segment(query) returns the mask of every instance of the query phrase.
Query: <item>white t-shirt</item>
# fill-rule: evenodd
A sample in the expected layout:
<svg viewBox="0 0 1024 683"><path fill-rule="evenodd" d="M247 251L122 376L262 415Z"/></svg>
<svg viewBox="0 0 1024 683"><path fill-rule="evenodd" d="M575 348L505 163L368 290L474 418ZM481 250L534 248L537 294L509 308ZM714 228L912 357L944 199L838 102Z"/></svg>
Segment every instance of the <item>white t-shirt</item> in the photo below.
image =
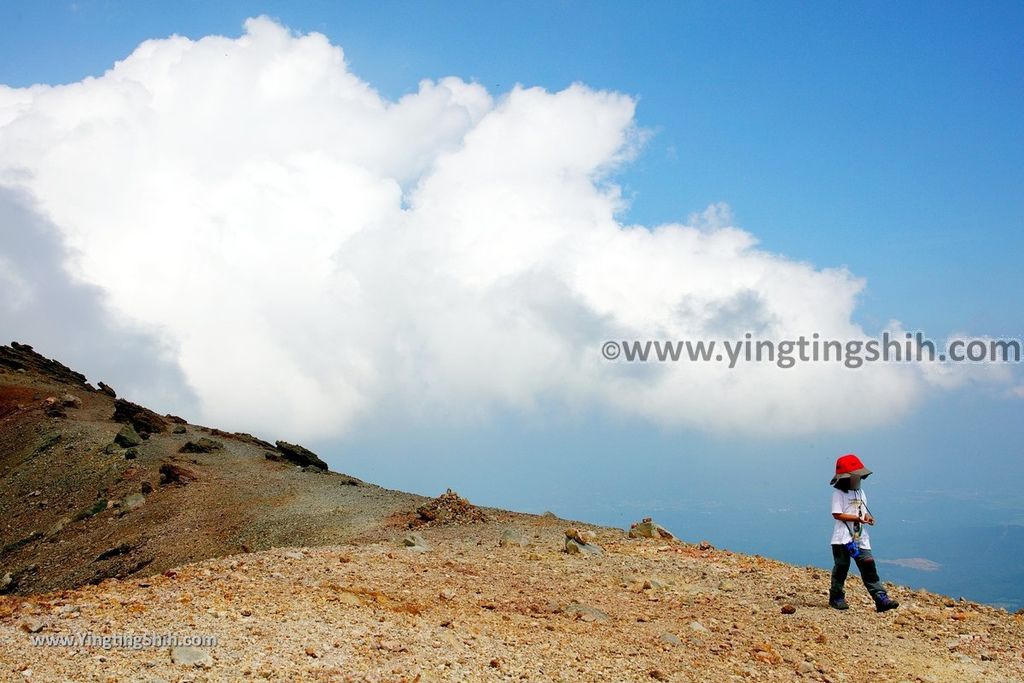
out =
<svg viewBox="0 0 1024 683"><path fill-rule="evenodd" d="M833 489L832 502L832 513L840 513L864 516L867 514L867 507L866 495L863 490L845 492L838 489ZM845 544L852 541L851 528L857 529L854 522L846 522L836 519L830 544ZM867 524L860 524L861 531L858 543L859 547L870 550L870 542Z"/></svg>

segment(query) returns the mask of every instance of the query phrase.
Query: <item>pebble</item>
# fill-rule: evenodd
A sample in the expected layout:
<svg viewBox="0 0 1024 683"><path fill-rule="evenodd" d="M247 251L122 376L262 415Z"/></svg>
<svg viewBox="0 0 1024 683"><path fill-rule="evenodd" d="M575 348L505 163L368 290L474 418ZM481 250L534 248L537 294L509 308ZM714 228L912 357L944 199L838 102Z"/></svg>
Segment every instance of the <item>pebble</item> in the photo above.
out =
<svg viewBox="0 0 1024 683"><path fill-rule="evenodd" d="M190 647L175 647L170 650L170 655L172 663L182 666L188 666L202 668L207 668L213 665L213 661L208 651L202 649Z"/></svg>

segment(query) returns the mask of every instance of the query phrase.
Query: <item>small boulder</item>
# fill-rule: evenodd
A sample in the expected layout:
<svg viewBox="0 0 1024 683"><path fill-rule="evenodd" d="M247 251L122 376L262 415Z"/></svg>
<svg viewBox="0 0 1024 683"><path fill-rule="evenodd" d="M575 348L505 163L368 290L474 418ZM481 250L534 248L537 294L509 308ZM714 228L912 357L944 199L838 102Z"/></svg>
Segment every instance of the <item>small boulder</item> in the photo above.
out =
<svg viewBox="0 0 1024 683"><path fill-rule="evenodd" d="M165 463L158 468L161 476L160 482L162 485L173 484L178 484L183 485L189 483L197 478L194 472L188 469L172 463Z"/></svg>
<svg viewBox="0 0 1024 683"><path fill-rule="evenodd" d="M213 663L211 656L206 650L190 647L175 647L170 650L171 662L177 665L201 668L209 668Z"/></svg>
<svg viewBox="0 0 1024 683"><path fill-rule="evenodd" d="M419 552L424 552L429 550L430 548L428 544L421 534L415 532L411 532L402 537L402 545L412 550Z"/></svg>
<svg viewBox="0 0 1024 683"><path fill-rule="evenodd" d="M592 531L587 530L581 531L574 528L570 528L565 531L564 551L569 554L588 555L595 556L604 554L602 549L593 542L596 538L596 534Z"/></svg>
<svg viewBox="0 0 1024 683"><path fill-rule="evenodd" d="M124 448L134 447L142 444L142 439L131 424L125 424L114 438L114 443Z"/></svg>
<svg viewBox="0 0 1024 683"><path fill-rule="evenodd" d="M322 460L316 454L301 446L283 441L277 441L276 446L283 458L297 465L304 467L312 467L323 470L328 470L327 464Z"/></svg>
<svg viewBox="0 0 1024 683"><path fill-rule="evenodd" d="M99 391L113 398L118 397L114 389L108 385L101 381L98 384Z"/></svg>
<svg viewBox="0 0 1024 683"><path fill-rule="evenodd" d="M122 509L126 511L131 510L144 504L146 500L144 495L140 493L135 493L125 497L122 501L121 504Z"/></svg>
<svg viewBox="0 0 1024 683"><path fill-rule="evenodd" d="M40 619L30 618L20 624L22 630L28 633L38 633L43 630L45 624Z"/></svg>
<svg viewBox="0 0 1024 683"><path fill-rule="evenodd" d="M69 393L60 397L60 405L66 408L71 408L76 409L81 408L82 404L81 400L77 397Z"/></svg>
<svg viewBox="0 0 1024 683"><path fill-rule="evenodd" d="M216 450L223 450L223 445L221 442L203 437L195 441L187 441L178 451L182 453L210 453Z"/></svg>
<svg viewBox="0 0 1024 683"><path fill-rule="evenodd" d="M181 424L177 424L173 427L172 432L174 434L185 434L187 430L185 426Z"/></svg>
<svg viewBox="0 0 1024 683"><path fill-rule="evenodd" d="M571 602L563 611L565 615L573 617L585 622L607 622L610 618L608 614L598 609L575 602Z"/></svg>
<svg viewBox="0 0 1024 683"><path fill-rule="evenodd" d="M681 639L677 636L668 632L664 632L660 637L661 642L667 645L673 646L677 646L682 645Z"/></svg>
<svg viewBox="0 0 1024 683"><path fill-rule="evenodd" d="M652 518L648 517L639 522L633 523L628 533L628 538L648 538L665 539L670 540L675 538L673 534L659 524L653 522Z"/></svg>
<svg viewBox="0 0 1024 683"><path fill-rule="evenodd" d="M526 547L528 544L528 539L520 532L510 529L506 529L502 534L499 540L498 545L501 547Z"/></svg>
<svg viewBox="0 0 1024 683"><path fill-rule="evenodd" d="M138 405L118 398L115 402L115 412L112 419L118 422L128 423L140 432L153 433L161 433L167 428L167 422L164 418L150 410Z"/></svg>
<svg viewBox="0 0 1024 683"><path fill-rule="evenodd" d="M124 455L124 459L129 460L136 459L140 453L136 447L132 447L125 450Z"/></svg>

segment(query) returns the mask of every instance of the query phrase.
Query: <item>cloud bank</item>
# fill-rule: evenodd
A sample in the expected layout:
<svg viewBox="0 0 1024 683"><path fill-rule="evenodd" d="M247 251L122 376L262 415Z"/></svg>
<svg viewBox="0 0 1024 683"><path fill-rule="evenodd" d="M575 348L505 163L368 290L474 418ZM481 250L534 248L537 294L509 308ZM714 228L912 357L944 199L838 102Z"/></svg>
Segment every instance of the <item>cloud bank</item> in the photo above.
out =
<svg viewBox="0 0 1024 683"><path fill-rule="evenodd" d="M890 421L912 408L928 382L915 367L872 365L852 372L837 365L747 366L733 371L716 364L633 365L603 361L599 348L605 339L674 339L811 334L843 339L865 335L851 318L864 283L844 269L822 269L759 249L753 235L734 226L726 205L716 205L680 224L628 226L613 175L642 145L631 97L575 85L557 93L519 86L497 98L477 84L453 78L422 82L417 92L389 102L347 68L342 50L320 34L297 35L267 18L248 19L243 36L148 40L102 76L63 86L0 87L0 184L28 194L56 227L69 250L65 265L80 281L100 289L115 314L160 336L196 395L201 420L262 434L320 438L342 435L366 418L476 420L496 410L600 410L666 425L726 432L781 435L856 428ZM25 293L0 259L0 276L10 299L25 307Z"/></svg>

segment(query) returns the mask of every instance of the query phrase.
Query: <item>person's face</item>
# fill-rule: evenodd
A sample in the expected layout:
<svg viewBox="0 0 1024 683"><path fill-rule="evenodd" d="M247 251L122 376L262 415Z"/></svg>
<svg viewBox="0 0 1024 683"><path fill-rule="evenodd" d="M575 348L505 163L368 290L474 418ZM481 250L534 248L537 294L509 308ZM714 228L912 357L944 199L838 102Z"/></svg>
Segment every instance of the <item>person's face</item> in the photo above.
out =
<svg viewBox="0 0 1024 683"><path fill-rule="evenodd" d="M849 490L859 490L861 487L861 483L862 477L859 475L851 475L849 478Z"/></svg>

